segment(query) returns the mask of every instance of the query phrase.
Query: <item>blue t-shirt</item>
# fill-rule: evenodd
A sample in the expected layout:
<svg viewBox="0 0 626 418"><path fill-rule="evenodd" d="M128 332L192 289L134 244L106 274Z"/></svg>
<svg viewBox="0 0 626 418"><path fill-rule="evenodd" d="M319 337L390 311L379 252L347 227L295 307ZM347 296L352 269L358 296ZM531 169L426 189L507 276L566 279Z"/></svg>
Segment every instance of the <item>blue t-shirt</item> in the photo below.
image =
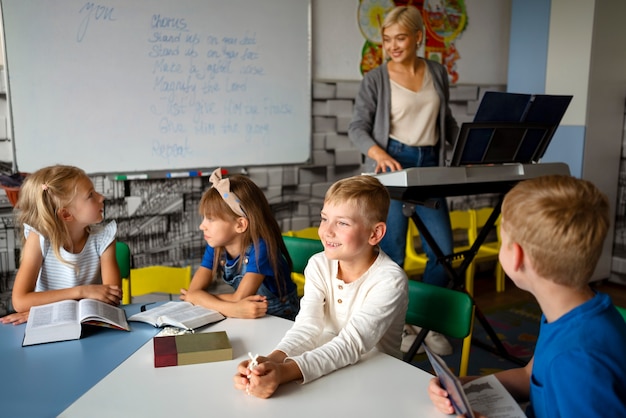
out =
<svg viewBox="0 0 626 418"><path fill-rule="evenodd" d="M535 350L530 389L530 404L526 412L529 418L590 417L626 417L626 323L613 305L609 296L601 293L597 293L592 299L571 311L552 323L548 323L542 315L539 338Z"/></svg>
<svg viewBox="0 0 626 418"><path fill-rule="evenodd" d="M258 258L253 244L250 245L246 251L246 255L247 260L242 267L242 271L237 273L242 275L246 272L258 273L264 275L263 285L275 295L279 294L274 273L268 255L266 245L264 240L260 240L258 247ZM282 278L286 279L286 288L288 294L296 290L296 285L291 279L289 267L285 259L281 257L280 265ZM214 254L214 250L211 246L207 245L203 258L201 262L201 266L213 270ZM239 257L232 259L226 255L225 267L235 267L239 261ZM228 283L230 278L229 278L224 277ZM234 287L238 288L238 281ZM284 294L284 290L279 293Z"/></svg>

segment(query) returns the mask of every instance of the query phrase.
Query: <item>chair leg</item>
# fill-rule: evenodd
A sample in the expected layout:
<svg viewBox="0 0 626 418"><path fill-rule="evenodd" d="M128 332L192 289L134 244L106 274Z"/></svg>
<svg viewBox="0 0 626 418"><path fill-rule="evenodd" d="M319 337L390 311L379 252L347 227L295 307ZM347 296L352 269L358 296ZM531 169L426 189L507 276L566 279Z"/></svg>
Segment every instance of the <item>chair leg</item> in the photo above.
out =
<svg viewBox="0 0 626 418"><path fill-rule="evenodd" d="M506 277L503 269L499 262L498 264L497 262L496 271L496 290L499 294L500 293L505 291L505 287Z"/></svg>
<svg viewBox="0 0 626 418"><path fill-rule="evenodd" d="M459 370L459 377L463 377L467 375L468 368L469 364L469 359L471 347L473 330L474 325L474 321L475 317L473 312L472 314L472 319L470 327L470 333L463 339L462 348L461 358Z"/></svg>
<svg viewBox="0 0 626 418"><path fill-rule="evenodd" d="M423 329L423 327L416 337L413 343L402 359L406 362L411 362L415 356L420 346L424 340L429 330Z"/></svg>
<svg viewBox="0 0 626 418"><path fill-rule="evenodd" d="M467 375L471 345L471 334L463 339L461 359L459 371L459 378Z"/></svg>
<svg viewBox="0 0 626 418"><path fill-rule="evenodd" d="M131 303L130 284L130 279L126 278L122 278L122 290L123 294L122 299L122 304L126 305Z"/></svg>
<svg viewBox="0 0 626 418"><path fill-rule="evenodd" d="M475 272L476 270L474 262L473 262L468 265L466 272L465 283L465 288L468 294L473 297L474 281Z"/></svg>

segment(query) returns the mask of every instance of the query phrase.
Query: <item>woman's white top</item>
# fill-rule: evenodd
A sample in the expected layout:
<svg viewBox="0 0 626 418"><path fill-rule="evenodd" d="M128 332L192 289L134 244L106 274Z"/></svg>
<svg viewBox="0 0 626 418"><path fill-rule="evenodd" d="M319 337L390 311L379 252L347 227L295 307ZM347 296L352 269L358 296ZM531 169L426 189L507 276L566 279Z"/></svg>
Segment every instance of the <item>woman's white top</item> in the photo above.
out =
<svg viewBox="0 0 626 418"><path fill-rule="evenodd" d="M415 92L402 86L390 79L391 93L391 110L390 137L407 145L414 146L432 146L437 144L439 137L437 121L440 105L440 99L435 89L433 81L427 66L425 67L421 90Z"/></svg>

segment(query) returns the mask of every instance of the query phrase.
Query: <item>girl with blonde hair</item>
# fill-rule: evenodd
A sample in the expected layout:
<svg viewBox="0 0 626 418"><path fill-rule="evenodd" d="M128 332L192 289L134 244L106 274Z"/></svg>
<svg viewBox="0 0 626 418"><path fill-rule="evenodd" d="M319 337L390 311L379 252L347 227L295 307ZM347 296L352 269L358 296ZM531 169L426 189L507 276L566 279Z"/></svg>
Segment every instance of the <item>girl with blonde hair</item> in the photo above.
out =
<svg viewBox="0 0 626 418"><path fill-rule="evenodd" d="M104 197L95 191L92 181L82 169L72 166L56 165L43 168L27 176L21 188L16 208L16 221L23 231L21 258L12 293L12 302L16 313L3 317L1 322L18 324L26 321L31 307L69 299L93 299L118 306L122 297L120 272L117 264L115 250L115 238L117 227L114 221L104 226L98 225L103 221Z"/></svg>

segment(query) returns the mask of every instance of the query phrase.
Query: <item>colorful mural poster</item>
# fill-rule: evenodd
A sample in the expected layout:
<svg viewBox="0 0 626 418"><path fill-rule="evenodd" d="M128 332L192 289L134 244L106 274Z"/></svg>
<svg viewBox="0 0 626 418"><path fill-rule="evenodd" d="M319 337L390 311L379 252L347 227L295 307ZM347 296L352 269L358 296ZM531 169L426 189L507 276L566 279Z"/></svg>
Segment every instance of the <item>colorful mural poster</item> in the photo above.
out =
<svg viewBox="0 0 626 418"><path fill-rule="evenodd" d="M383 58L381 28L386 13L394 7L408 5L416 7L421 11L424 22L425 41L423 53L425 58L439 62L447 68L451 84L455 84L459 78L456 63L460 58L460 54L455 45L455 41L467 28L468 18L464 0L359 0L358 17L359 28L365 39L361 54L360 72L364 74L382 63Z"/></svg>

